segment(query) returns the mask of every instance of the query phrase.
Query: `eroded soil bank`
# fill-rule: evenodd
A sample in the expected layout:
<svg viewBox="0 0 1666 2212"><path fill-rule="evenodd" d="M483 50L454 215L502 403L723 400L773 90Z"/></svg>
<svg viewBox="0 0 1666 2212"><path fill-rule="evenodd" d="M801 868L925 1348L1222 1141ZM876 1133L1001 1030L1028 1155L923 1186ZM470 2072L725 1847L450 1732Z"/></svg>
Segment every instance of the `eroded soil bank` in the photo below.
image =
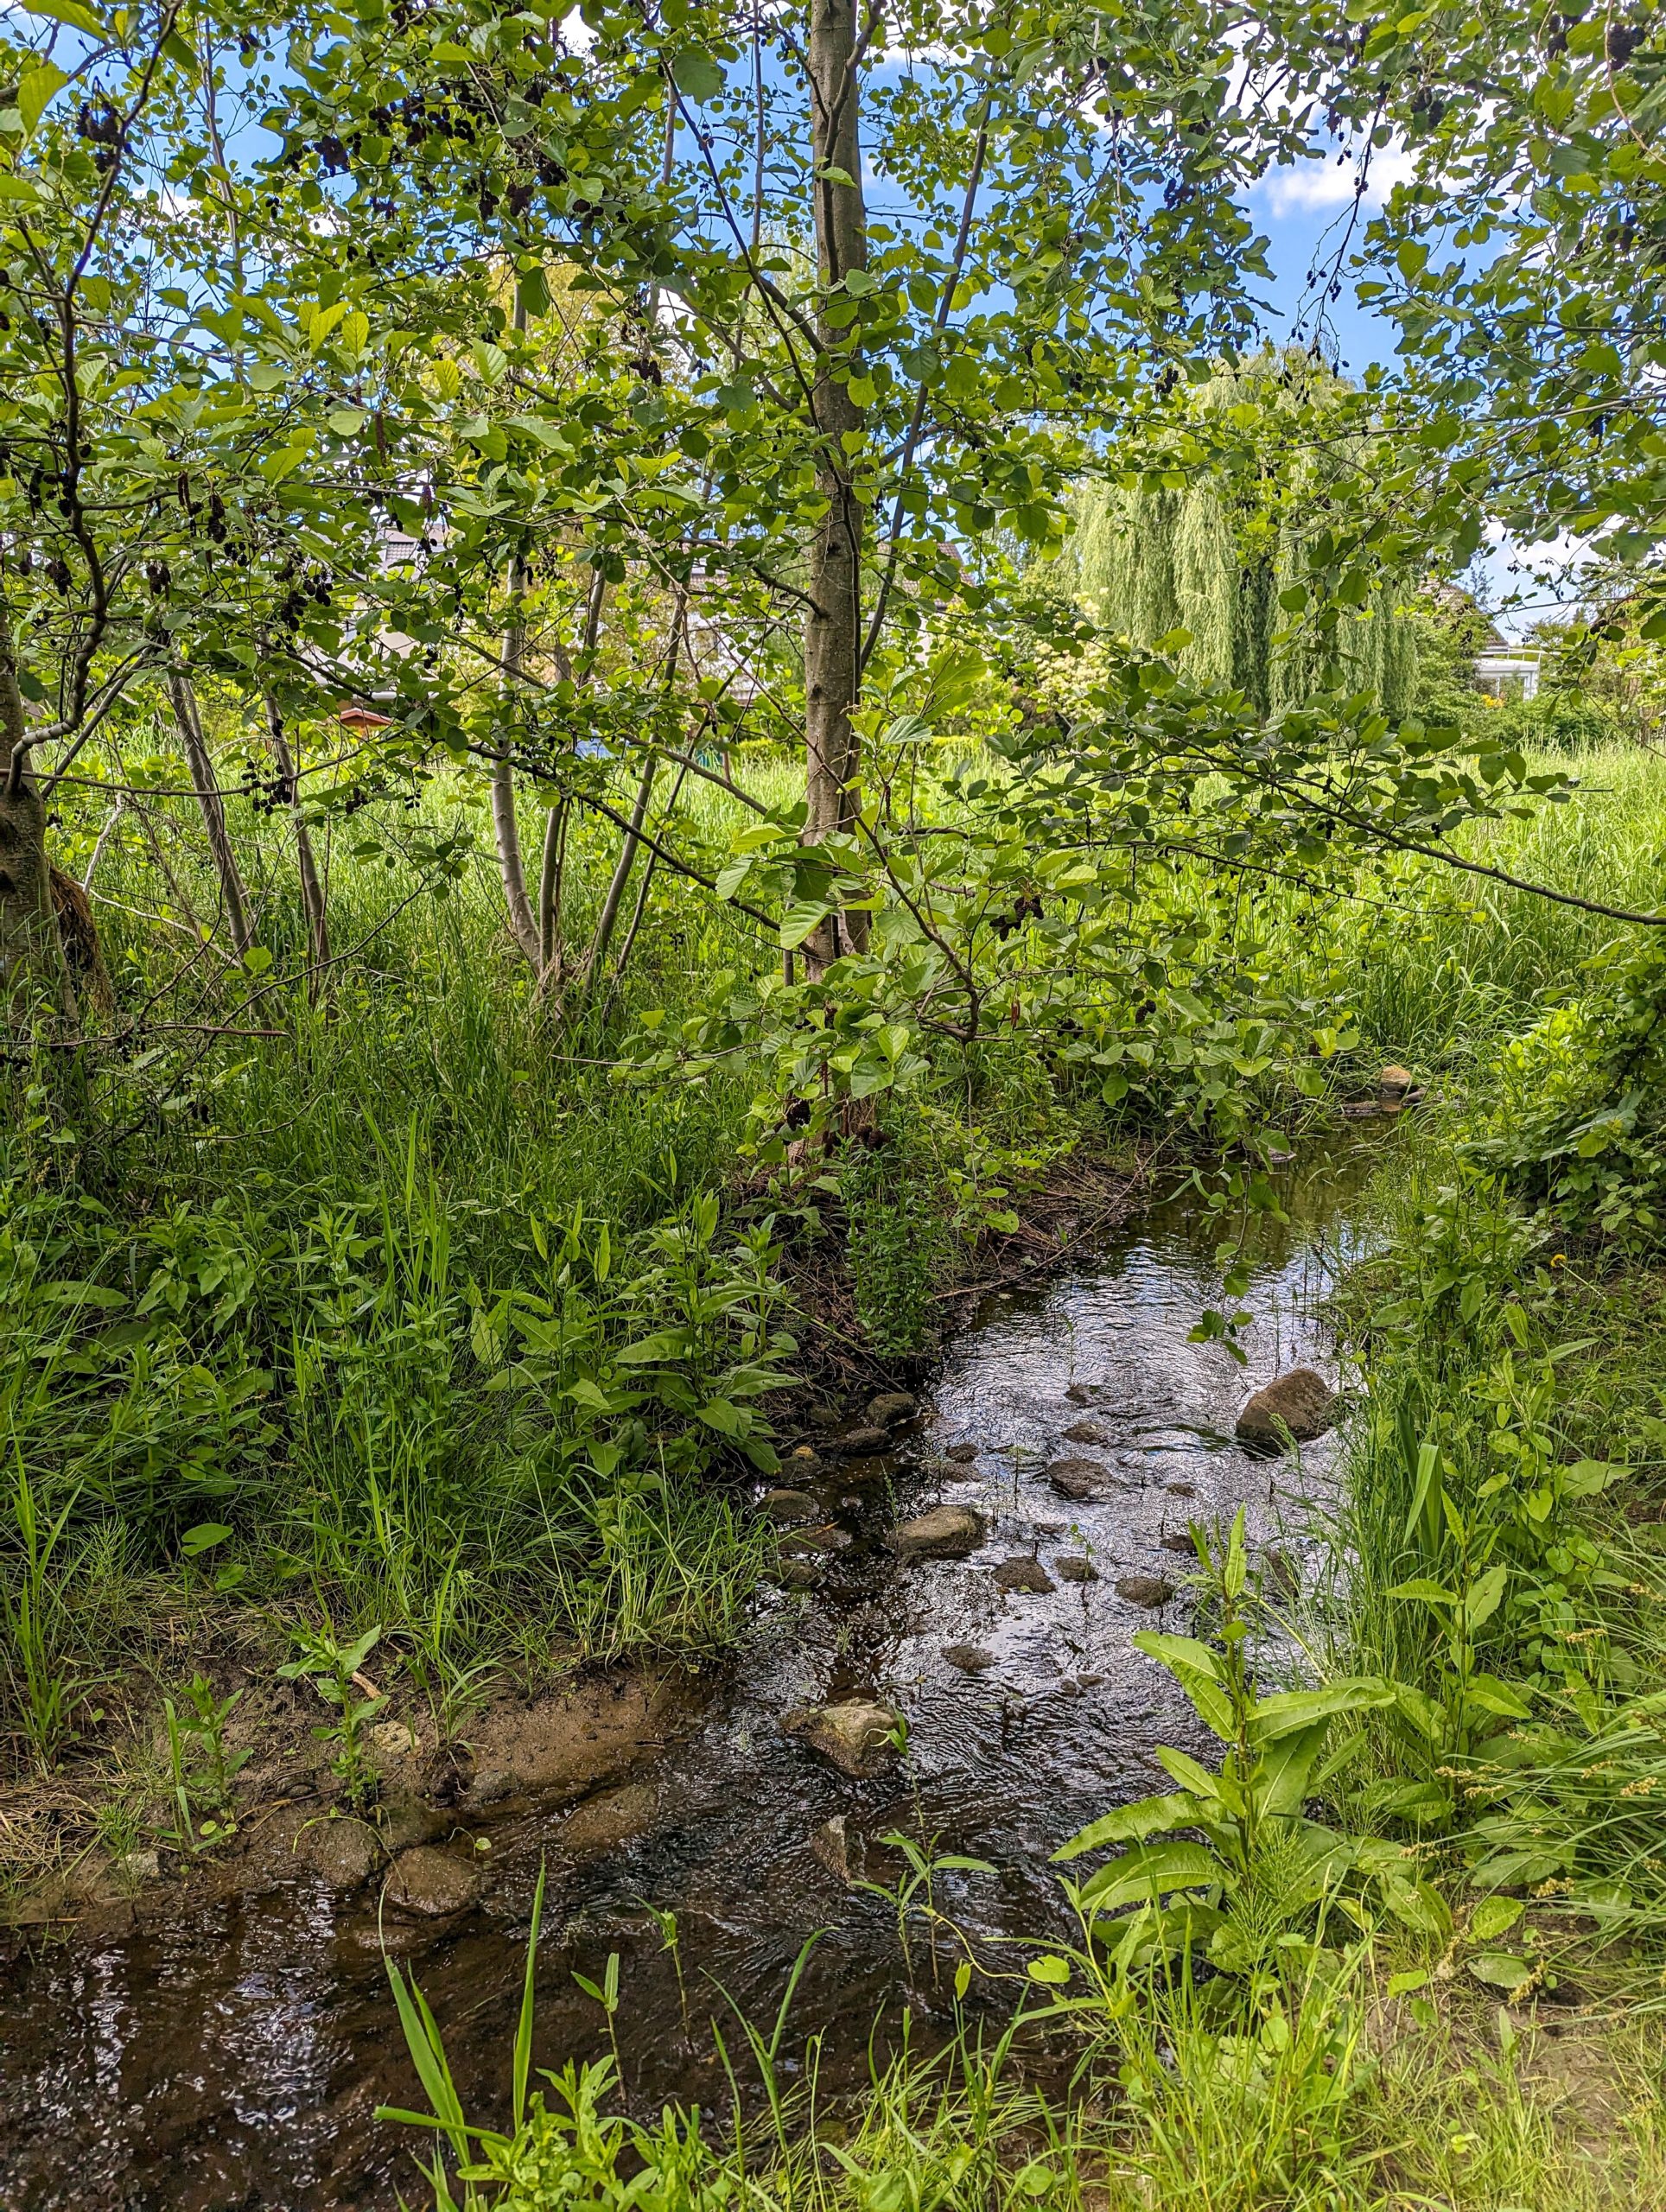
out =
<svg viewBox="0 0 1666 2212"><path fill-rule="evenodd" d="M1248 1370L1187 1333L1213 1293L1212 1234L1187 1201L1160 1205L1041 1287L990 1293L952 1346L917 1417L871 1452L819 1430L793 1478L816 1511L785 1548L798 1561L721 1677L621 1679L480 1724L450 1792L394 1762L384 1832L366 1842L305 1804L270 1805L242 1866L170 1907L164 1882L20 1938L0 2000L0 2201L21 2212L206 2212L232 2206L379 2212L411 2185L410 2143L373 2107L419 2101L386 1988L384 1943L412 1963L442 2024L464 2101L484 2117L501 2104L537 1872L550 1867L536 2056L549 2064L607 2047L599 2012L572 1980L620 1955L622 2056L633 2101L726 2101L711 2019L773 2015L795 1956L818 1929L789 2031L823 2033L823 2081L860 2082L876 2016L893 2036L906 2003L922 2037L948 2009L923 1946L904 1959L893 1906L855 1884L894 1881L903 1862L880 1840L893 1830L991 1862L995 1873L946 1876L935 1898L986 1949L1060 1925L1060 1900L1046 1853L1096 1811L1151 1787L1154 1745L1190 1742L1192 1721L1167 1677L1131 1649L1137 1627L1187 1625L1183 1532L1248 1506L1253 1541L1273 1573L1312 1582L1326 1564L1304 1498L1325 1489L1331 1446L1290 1462L1252 1459L1232 1440L1233 1420L1249 1389L1300 1359L1326 1364L1316 1308L1344 1243L1364 1156L1342 1147L1289 1179L1290 1227L1265 1227L1249 1297ZM906 1717L906 1752L869 1779L850 1779L779 1726L792 1708L857 1696L883 1700ZM938 1503L976 1512L982 1537L966 1558L905 1561L890 1541L900 1522ZM1047 1470L1072 1457L1099 1469L1085 1497L1064 1496Z"/></svg>

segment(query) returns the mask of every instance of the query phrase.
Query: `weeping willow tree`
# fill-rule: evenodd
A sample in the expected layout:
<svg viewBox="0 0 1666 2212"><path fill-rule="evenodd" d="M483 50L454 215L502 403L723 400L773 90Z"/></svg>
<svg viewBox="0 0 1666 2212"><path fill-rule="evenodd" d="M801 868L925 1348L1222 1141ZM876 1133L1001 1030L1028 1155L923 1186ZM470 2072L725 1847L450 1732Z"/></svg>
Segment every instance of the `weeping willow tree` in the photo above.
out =
<svg viewBox="0 0 1666 2212"><path fill-rule="evenodd" d="M1280 607L1279 594L1307 575L1306 543L1331 520L1342 479L1369 466L1370 439L1355 426L1358 394L1302 353L1270 353L1216 372L1186 395L1186 413L1203 431L1197 465L1129 486L1104 481L1084 488L1077 500L1076 528L1066 559L1077 595L1100 626L1148 645L1177 629L1190 633L1180 665L1194 680L1230 683L1265 713L1277 713L1339 683L1351 690L1370 686L1391 719L1409 709L1416 674L1415 629L1398 611L1396 591L1384 585L1327 632L1303 627Z"/></svg>

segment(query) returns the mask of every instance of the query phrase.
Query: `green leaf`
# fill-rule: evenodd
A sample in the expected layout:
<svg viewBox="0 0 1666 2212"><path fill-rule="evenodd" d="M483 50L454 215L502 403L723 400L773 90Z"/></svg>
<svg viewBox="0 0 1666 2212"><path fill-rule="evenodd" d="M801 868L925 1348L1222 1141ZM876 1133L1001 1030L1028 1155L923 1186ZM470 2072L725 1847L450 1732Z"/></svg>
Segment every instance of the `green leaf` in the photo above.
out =
<svg viewBox="0 0 1666 2212"><path fill-rule="evenodd" d="M1200 1808L1197 1799L1188 1792L1151 1796L1116 1808L1084 1827L1052 1853L1051 1863L1062 1864L1106 1846L1144 1840L1147 1837L1166 1830L1193 1825Z"/></svg>
<svg viewBox="0 0 1666 2212"><path fill-rule="evenodd" d="M26 10L29 14L48 18L79 30L102 41L108 41L114 35L107 24L79 0L25 0Z"/></svg>
<svg viewBox="0 0 1666 2212"><path fill-rule="evenodd" d="M614 1355L620 1363L625 1365L640 1365L678 1361L687 1356L690 1347L687 1332L679 1328L658 1332L628 1344Z"/></svg>
<svg viewBox="0 0 1666 2212"><path fill-rule="evenodd" d="M1472 1586L1465 1603L1466 1621L1472 1631L1484 1624L1496 1611L1504 1596L1507 1578L1507 1568L1501 1563L1493 1567Z"/></svg>
<svg viewBox="0 0 1666 2212"><path fill-rule="evenodd" d="M686 48L673 56L671 63L671 75L678 89L697 103L703 103L715 98L722 92L725 81L724 73L715 59L702 48Z"/></svg>
<svg viewBox="0 0 1666 2212"><path fill-rule="evenodd" d="M1152 1847L1134 1847L1090 1879L1081 1891L1082 1904L1101 1911L1110 1911L1129 1904L1150 1901L1180 1890L1213 1887L1222 1878L1222 1864L1204 1844L1176 1840Z"/></svg>
<svg viewBox="0 0 1666 2212"><path fill-rule="evenodd" d="M1379 1677L1342 1678L1317 1689L1270 1694L1256 1701L1249 1725L1254 1741L1270 1742L1288 1732L1306 1730L1319 1720L1326 1721L1344 1714L1382 1708L1394 1702L1395 1690L1391 1685Z"/></svg>
<svg viewBox="0 0 1666 2212"><path fill-rule="evenodd" d="M1471 1941L1483 1944L1491 1943L1504 1934L1519 1920L1524 1908L1520 1900L1500 1896L1491 1896L1483 1899L1475 1908L1471 1918L1468 1932Z"/></svg>
<svg viewBox="0 0 1666 2212"><path fill-rule="evenodd" d="M1507 1993L1514 1992L1533 1979L1535 1970L1528 1961L1515 1955L1500 1952L1485 1952L1467 1961L1469 1971L1476 1979L1491 1986L1501 1989Z"/></svg>
<svg viewBox="0 0 1666 2212"><path fill-rule="evenodd" d="M1045 1986L1061 1986L1069 1982L1071 1970L1068 1961L1056 1955L1048 1955L1028 1961L1027 1971L1030 1980Z"/></svg>
<svg viewBox="0 0 1666 2212"><path fill-rule="evenodd" d="M26 133L32 133L54 94L68 81L68 74L49 60L43 60L23 73L20 81L17 105Z"/></svg>
<svg viewBox="0 0 1666 2212"><path fill-rule="evenodd" d="M221 1543L232 1535L232 1530L228 1524L215 1522L204 1522L185 1531L181 1539L181 1551L187 1558L194 1558Z"/></svg>
<svg viewBox="0 0 1666 2212"><path fill-rule="evenodd" d="M9 174L0 174L0 201L10 201L34 206L40 204L42 196L36 183L29 178Z"/></svg>
<svg viewBox="0 0 1666 2212"><path fill-rule="evenodd" d="M1389 1597L1455 1605L1459 1602L1456 1593L1428 1578L1419 1578L1391 1586L1385 1593Z"/></svg>
<svg viewBox="0 0 1666 2212"><path fill-rule="evenodd" d="M1135 1648L1163 1665L1175 1678L1205 1724L1224 1741L1232 1742L1236 1732L1231 1708L1221 1681L1218 1661L1215 1653L1200 1640L1152 1631L1139 1631L1131 1638Z"/></svg>
<svg viewBox="0 0 1666 2212"><path fill-rule="evenodd" d="M826 918L833 908L824 900L793 904L783 916L779 926L779 942L783 950L791 950L799 946Z"/></svg>

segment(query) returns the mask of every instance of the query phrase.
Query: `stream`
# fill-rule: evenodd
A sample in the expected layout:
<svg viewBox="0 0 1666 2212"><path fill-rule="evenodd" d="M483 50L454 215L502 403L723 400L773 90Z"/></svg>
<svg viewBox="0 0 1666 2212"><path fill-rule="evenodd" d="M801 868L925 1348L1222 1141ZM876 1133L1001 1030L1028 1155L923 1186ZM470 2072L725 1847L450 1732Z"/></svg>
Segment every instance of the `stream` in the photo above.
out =
<svg viewBox="0 0 1666 2212"><path fill-rule="evenodd" d="M634 1774L626 1833L588 1857L562 1851L562 1807L514 1802L468 1824L490 1832L493 1882L486 1906L399 1943L436 2012L470 2117L502 2120L534 1880L547 1853L550 1883L539 1959L536 2064L607 2050L599 2008L573 1982L620 1955L620 2043L632 2107L650 2115L666 2100L722 2109L728 2097L709 2022L740 2045L734 2011L772 2020L796 1956L816 1931L782 2049L821 2033L823 2088L859 2088L870 2050L895 2048L906 2005L919 2047L947 2024L951 1968L937 1993L922 1943L906 1970L892 1904L842 1880L824 1825L842 1814L850 1874L893 1880L900 1862L877 1840L896 1828L990 1862L995 1872L944 1876L936 1900L974 1939L1061 1935L1070 1926L1047 1853L1109 1805L1167 1786L1151 1753L1162 1742L1198 1748L1199 1726L1171 1678L1130 1646L1135 1629L1190 1625L1185 1592L1149 1608L1116 1592L1130 1575L1181 1583L1189 1563L1163 1542L1246 1508L1252 1545L1281 1573L1310 1584L1326 1556L1309 1524L1335 1455L1328 1439L1294 1460L1255 1459L1232 1441L1235 1415L1250 1391L1298 1362L1329 1368L1318 1306L1352 1246L1351 1218L1375 1147L1361 1131L1281 1178L1288 1224L1257 1224L1242 1370L1222 1344L1189 1343L1190 1327L1218 1293L1211 1227L1195 1198L1158 1204L1040 1287L989 1295L947 1351L917 1421L883 1459L829 1457L811 1484L840 1535L813 1591L767 1592L735 1663L712 1677L658 1759ZM378 2103L420 2106L378 1944L374 1890L345 1897L300 1867L289 1880L110 1941L38 1940L0 1987L0 2205L5 2212L385 2212L423 2202L412 2133L374 2120ZM884 1778L851 1781L780 1733L782 1713L802 1703L877 1694L906 1714L907 1758ZM972 1504L988 1518L986 1541L970 1559L901 1565L883 1541L898 1519L938 1502ZM1042 1479L1046 1464L1075 1452L1102 1461L1117 1484L1103 1501L1070 1504ZM1003 1592L991 1568L1026 1556L1040 1560L1051 1591ZM688 2027L673 1961L649 1905L676 1914ZM1059 1557L1088 1560L1097 1580L1063 1580ZM1065 1440L1084 1421L1098 1440Z"/></svg>

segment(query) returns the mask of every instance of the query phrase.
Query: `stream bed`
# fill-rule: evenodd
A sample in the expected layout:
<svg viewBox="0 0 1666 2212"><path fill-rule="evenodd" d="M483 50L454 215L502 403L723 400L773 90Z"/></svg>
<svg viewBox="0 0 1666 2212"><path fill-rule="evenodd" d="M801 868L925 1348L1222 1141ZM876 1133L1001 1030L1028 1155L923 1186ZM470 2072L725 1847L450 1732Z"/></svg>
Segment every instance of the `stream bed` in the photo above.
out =
<svg viewBox="0 0 1666 2212"><path fill-rule="evenodd" d="M620 2042L631 2105L649 2114L666 2100L722 2109L728 2094L709 2022L772 2019L795 1959L816 1931L782 2049L821 2034L824 2088L860 2087L870 2051L894 2047L908 2005L915 2043L927 2045L949 2012L919 1944L906 1972L891 1904L840 1878L838 1837L853 1875L893 1881L899 1861L877 1840L896 1828L991 1862L995 1873L946 1876L936 1900L976 1940L1048 1936L1069 1927L1048 1853L1106 1807L1166 1786L1151 1753L1160 1742L1197 1747L1198 1724L1168 1675L1131 1648L1137 1628L1189 1626L1185 1590L1152 1607L1116 1592L1131 1575L1181 1585L1189 1562L1164 1542L1246 1508L1252 1543L1279 1574L1309 1584L1325 1562L1310 1523L1335 1452L1328 1439L1291 1462L1254 1459L1233 1442L1234 1417L1250 1391L1298 1362L1329 1369L1318 1306L1351 1246L1350 1217L1374 1149L1361 1134L1282 1178L1289 1224L1258 1224L1242 1370L1221 1344L1188 1342L1188 1330L1218 1294L1211 1228L1195 1198L1160 1203L1041 1286L989 1296L948 1351L916 1422L882 1459L828 1456L811 1484L837 1532L814 1590L768 1593L735 1663L694 1690L664 1748L614 1801L620 1832L588 1855L563 1848L567 1803L511 1802L467 1824L489 1837L493 1882L484 1907L397 1942L438 2017L466 2107L482 2122L502 2120L532 1891L541 1859L550 1863L534 2063L550 2066L607 2050L599 2009L573 1982L620 1955ZM34 1943L0 1990L0 2208L15 2212L385 2212L423 2202L411 2132L375 2120L378 2103L419 2106L379 1948L373 1890L347 1899L299 1866L291 1879L106 1942L55 1937ZM872 1694L906 1714L907 1759L884 1778L850 1781L779 1732L792 1706ZM970 1559L901 1565L883 1541L900 1518L939 1502L972 1505L987 1518L986 1541ZM1110 1497L1072 1505L1045 1483L1049 1461L1091 1455L1116 1478ZM1025 1557L1039 1560L1051 1590L1003 1592L991 1570ZM651 1907L676 1915L687 2025L675 1963ZM1087 1560L1097 1580L1062 1580L1058 1559Z"/></svg>

